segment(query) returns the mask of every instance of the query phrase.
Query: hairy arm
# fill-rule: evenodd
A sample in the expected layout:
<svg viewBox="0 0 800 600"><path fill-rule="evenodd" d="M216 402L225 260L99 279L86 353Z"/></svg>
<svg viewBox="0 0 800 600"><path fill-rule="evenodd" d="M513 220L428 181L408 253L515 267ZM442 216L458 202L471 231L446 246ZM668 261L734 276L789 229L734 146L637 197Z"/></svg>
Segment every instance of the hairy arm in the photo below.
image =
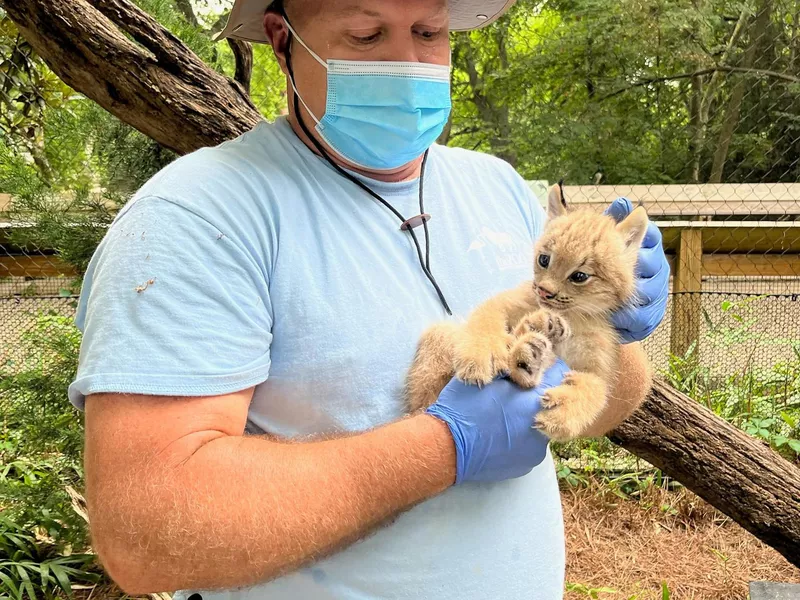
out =
<svg viewBox="0 0 800 600"><path fill-rule="evenodd" d="M86 457L87 496L93 544L109 574L128 593L139 594L180 589L215 589L245 586L268 580L352 543L393 516L454 484L456 463L454 443L446 424L426 414L411 417L366 433L329 440L289 443L266 438L242 435L253 388L235 394L198 398L111 394L95 394L86 398Z"/></svg>
<svg viewBox="0 0 800 600"><path fill-rule="evenodd" d="M635 411L644 400L650 389L652 378L650 365L646 355L639 342L620 346L620 351L618 376L612 387L606 407L597 419L582 437L599 437L606 434L620 424Z"/></svg>

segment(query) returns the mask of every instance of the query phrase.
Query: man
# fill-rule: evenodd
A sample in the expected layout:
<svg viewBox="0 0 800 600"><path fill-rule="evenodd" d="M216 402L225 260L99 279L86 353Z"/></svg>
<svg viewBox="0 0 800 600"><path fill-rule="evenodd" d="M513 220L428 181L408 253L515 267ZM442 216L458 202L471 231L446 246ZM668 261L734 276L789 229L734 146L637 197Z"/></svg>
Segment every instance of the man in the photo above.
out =
<svg viewBox="0 0 800 600"><path fill-rule="evenodd" d="M240 138L181 157L152 178L121 211L95 254L86 276L76 321L85 332L77 378L70 387L70 400L86 411L86 478L94 545L110 575L130 594L180 589L179 599L379 598L561 598L564 569L563 525L556 478L546 439L531 426L542 390L561 381L564 364L551 368L541 389L523 392L502 378L482 388L451 381L428 412L404 417L400 390L420 333L435 321L466 314L481 301L530 277L533 242L543 228L543 211L523 180L506 163L485 155L433 145L449 114L449 29L469 29L494 20L512 4L507 0L292 0L270 8L266 0L237 0L225 33L271 44L291 87L290 116L258 125ZM668 271L655 228L640 255L642 305L615 316L625 341L643 339L663 317ZM622 347L623 367L611 404L591 435L608 429L630 413L645 395L647 363L637 343Z"/></svg>

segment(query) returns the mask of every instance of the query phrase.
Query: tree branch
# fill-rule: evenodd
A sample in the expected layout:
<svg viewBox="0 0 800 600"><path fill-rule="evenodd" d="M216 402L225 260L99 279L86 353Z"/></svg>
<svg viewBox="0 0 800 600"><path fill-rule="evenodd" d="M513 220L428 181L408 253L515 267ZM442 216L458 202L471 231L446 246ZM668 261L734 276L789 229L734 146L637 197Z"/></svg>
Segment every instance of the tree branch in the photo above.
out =
<svg viewBox="0 0 800 600"><path fill-rule="evenodd" d="M222 31L227 23L230 15L230 10L221 15L214 23L209 30L209 34L213 36Z"/></svg>
<svg viewBox="0 0 800 600"><path fill-rule="evenodd" d="M253 51L250 43L242 40L231 38L225 38L234 55L235 61L235 71L234 80L241 84L243 88L249 96L253 64Z"/></svg>
<svg viewBox="0 0 800 600"><path fill-rule="evenodd" d="M189 23L198 28L200 28L200 25L194 12L190 0L174 0L177 7Z"/></svg>
<svg viewBox="0 0 800 600"><path fill-rule="evenodd" d="M682 79L686 79L718 72L744 73L757 76L763 76L775 78L787 81L793 83L800 83L800 78L784 73L769 70L749 68L726 66L721 66L723 65L695 71L660 77L642 79L614 91L599 98L598 101L603 101L622 94L634 88L656 83Z"/></svg>
<svg viewBox="0 0 800 600"><path fill-rule="evenodd" d="M746 93L745 82L740 79L734 85L727 103L713 157L711 170L708 179L708 183L722 183L725 165L732 140L739 123L739 119L742 102ZM742 69L752 69L756 62L763 39L768 30L771 19L772 0L762 0L753 24L749 44L741 60Z"/></svg>
<svg viewBox="0 0 800 600"><path fill-rule="evenodd" d="M1 0L0 4L28 42L63 81L116 116L167 148L182 154L235 137L253 127L262 117L240 84L216 72L203 63L186 45L136 6L124 0ZM128 34L141 45L133 42L123 34Z"/></svg>
<svg viewBox="0 0 800 600"><path fill-rule="evenodd" d="M450 140L460 136L465 135L477 133L482 132L483 128L479 126L474 126L472 127L467 127L458 131L454 132L450 134Z"/></svg>

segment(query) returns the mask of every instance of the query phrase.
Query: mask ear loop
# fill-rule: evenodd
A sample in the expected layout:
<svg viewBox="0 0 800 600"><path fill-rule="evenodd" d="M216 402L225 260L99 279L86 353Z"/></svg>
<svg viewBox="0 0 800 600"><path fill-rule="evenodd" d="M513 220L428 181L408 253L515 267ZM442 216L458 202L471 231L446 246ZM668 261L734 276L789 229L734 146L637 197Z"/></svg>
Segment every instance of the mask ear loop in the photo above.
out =
<svg viewBox="0 0 800 600"><path fill-rule="evenodd" d="M296 87L292 71L289 65L289 58L290 54L289 50L292 38L296 39L307 51L315 59L327 70L327 64L314 52L307 46L297 34L290 24L284 12L282 10L282 18L289 31L289 35L287 37L287 48L286 52L287 60L287 67L290 71L290 82L294 93L303 105L316 124L320 126L320 122L302 98Z"/></svg>
<svg viewBox="0 0 800 600"><path fill-rule="evenodd" d="M328 68L326 61L322 60L321 57L312 50L309 47L296 32L291 25L288 20L284 12L282 17L290 33L289 40L290 40L292 36L306 49L311 56L327 70Z"/></svg>
<svg viewBox="0 0 800 600"><path fill-rule="evenodd" d="M394 207L362 182L348 173L333 161L319 141L311 134L303 120L299 108L299 95L294 84L294 76L291 64L291 43L293 31L289 26L290 34L286 43L286 64L293 90L294 108L297 119L304 133L312 142L318 151L338 173L355 184L386 207L403 223L409 222ZM452 316L452 312L441 289L436 281L429 268L429 244L427 223L423 216L426 239L426 256L424 260L419 241L412 227L406 228L414 243L422 270L435 289L440 300L448 315ZM421 167L419 193L421 214L424 214L423 199L423 192L424 172L429 150L424 153ZM288 23L288 18L283 14L283 19ZM307 46L298 38L302 45L308 50ZM313 113L309 112L313 118Z"/></svg>

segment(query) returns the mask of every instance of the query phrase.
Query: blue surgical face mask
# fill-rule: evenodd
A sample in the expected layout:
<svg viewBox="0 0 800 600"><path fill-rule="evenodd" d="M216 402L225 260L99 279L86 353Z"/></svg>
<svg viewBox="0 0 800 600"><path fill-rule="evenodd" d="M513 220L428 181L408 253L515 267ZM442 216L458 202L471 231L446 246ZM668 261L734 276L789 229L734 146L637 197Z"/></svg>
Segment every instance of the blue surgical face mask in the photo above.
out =
<svg viewBox="0 0 800 600"><path fill-rule="evenodd" d="M327 96L325 113L321 119L317 118L302 99L292 78L291 84L300 101L315 121L317 133L340 157L357 166L374 171L391 170L417 159L435 142L446 124L451 110L450 89L450 66L411 62L323 60L304 43L288 22L284 19L290 31L301 45L327 70Z"/></svg>

